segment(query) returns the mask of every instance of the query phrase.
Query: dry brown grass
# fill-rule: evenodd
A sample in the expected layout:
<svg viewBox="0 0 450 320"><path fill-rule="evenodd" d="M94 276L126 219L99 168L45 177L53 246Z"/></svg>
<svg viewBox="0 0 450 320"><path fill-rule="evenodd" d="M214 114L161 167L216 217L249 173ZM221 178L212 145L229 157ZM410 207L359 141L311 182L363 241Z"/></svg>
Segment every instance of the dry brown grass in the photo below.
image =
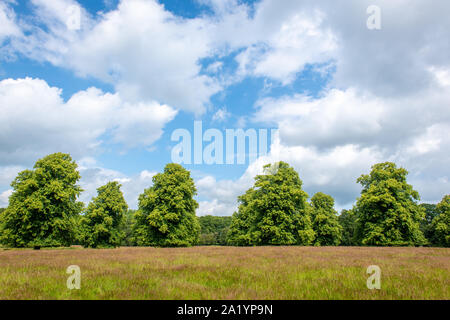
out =
<svg viewBox="0 0 450 320"><path fill-rule="evenodd" d="M140 248L99 249L21 250L0 250L0 299L450 299L450 249L438 248L378 248L356 247L251 247L245 248L225 247L157 248ZM366 286L366 268L370 265L378 265L382 270L380 290L369 290ZM82 273L81 290L67 290L66 285L68 265L79 265Z"/></svg>

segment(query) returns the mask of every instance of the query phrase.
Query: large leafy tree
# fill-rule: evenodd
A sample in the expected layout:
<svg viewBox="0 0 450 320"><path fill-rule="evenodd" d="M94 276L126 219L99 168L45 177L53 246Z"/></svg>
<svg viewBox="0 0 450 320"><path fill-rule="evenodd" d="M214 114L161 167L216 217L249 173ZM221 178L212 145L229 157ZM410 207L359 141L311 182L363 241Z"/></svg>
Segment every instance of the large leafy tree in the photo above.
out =
<svg viewBox="0 0 450 320"><path fill-rule="evenodd" d="M139 209L135 215L136 224L134 230L135 238L138 245L158 246L167 247L189 246L196 244L198 241L200 226L195 211L199 204L193 198L196 194L196 188L189 172L180 165L172 163L165 166L163 173L159 173L153 177L153 186L147 189L139 197Z"/></svg>
<svg viewBox="0 0 450 320"><path fill-rule="evenodd" d="M435 210L439 213L433 220L431 224L432 230L433 231L432 242L435 245L445 247L450 247L450 195L445 195L439 204L438 202Z"/></svg>
<svg viewBox="0 0 450 320"><path fill-rule="evenodd" d="M343 229L342 230L342 240L340 244L346 246L352 246L357 245L357 243L355 239L355 232L357 224L356 222L357 218L357 216L354 211L355 210L349 210L343 209L340 214L338 218L338 220Z"/></svg>
<svg viewBox="0 0 450 320"><path fill-rule="evenodd" d="M70 246L75 238L75 224L76 216L81 212L83 205L76 200L82 190L77 184L81 176L77 170L77 165L68 154L56 153L47 156L37 161L33 169L21 171L11 184L13 192L9 200L9 205L6 211L1 215L0 228L0 241L5 245L13 247L52 246Z"/></svg>
<svg viewBox="0 0 450 320"><path fill-rule="evenodd" d="M92 199L84 215L81 220L81 233L82 231L81 242L84 247L115 247L120 245L123 235L120 229L124 215L128 207L118 182L114 181L102 186L97 189L98 195Z"/></svg>
<svg viewBox="0 0 450 320"><path fill-rule="evenodd" d="M357 201L355 208L358 216L358 221L357 238L362 245L392 246L421 245L427 242L419 228L419 223L424 217L424 209L418 205L419 195L407 182L406 178L408 173L404 168L397 168L395 164L391 162L386 162L373 165L370 174L359 177L357 181L361 184L363 188L360 196Z"/></svg>
<svg viewBox="0 0 450 320"><path fill-rule="evenodd" d="M228 243L234 245L310 245L314 238L314 232L312 228L307 201L308 196L306 192L302 190L302 183L296 171L285 162L281 162L264 166L264 174L255 176L255 185L246 191L246 193L238 198L239 204L238 212L234 213L228 235Z"/></svg>
<svg viewBox="0 0 450 320"><path fill-rule="evenodd" d="M334 207L334 199L329 195L319 192L311 198L311 212L313 228L316 234L314 242L315 245L327 245L325 246L337 245L341 242L342 236L342 226L338 223L337 213Z"/></svg>

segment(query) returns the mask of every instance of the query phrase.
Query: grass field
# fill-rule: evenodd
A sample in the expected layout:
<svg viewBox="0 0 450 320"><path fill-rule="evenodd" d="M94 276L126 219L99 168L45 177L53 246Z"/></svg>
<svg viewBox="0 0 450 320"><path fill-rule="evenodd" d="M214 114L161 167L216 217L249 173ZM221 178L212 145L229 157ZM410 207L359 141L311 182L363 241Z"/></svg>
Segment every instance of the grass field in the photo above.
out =
<svg viewBox="0 0 450 320"><path fill-rule="evenodd" d="M354 247L253 247L247 248L219 247L167 248L123 248L114 249L82 249L78 248L45 250L0 250L0 299L450 299L450 249L438 248L376 248ZM66 268L70 265L78 265L81 270L81 290L69 290L66 286ZM366 269L369 265L378 265L381 269L381 290L369 290L366 285L367 278Z"/></svg>

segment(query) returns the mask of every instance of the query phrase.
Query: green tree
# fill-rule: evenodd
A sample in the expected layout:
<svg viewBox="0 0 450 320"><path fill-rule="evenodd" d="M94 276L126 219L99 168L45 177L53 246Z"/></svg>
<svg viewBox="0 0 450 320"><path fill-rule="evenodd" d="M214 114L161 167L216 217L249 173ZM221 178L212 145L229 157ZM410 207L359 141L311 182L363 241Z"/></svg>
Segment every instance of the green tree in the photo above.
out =
<svg viewBox="0 0 450 320"><path fill-rule="evenodd" d="M228 236L228 243L232 245L310 245L314 238L314 232L312 228L307 201L308 196L306 192L302 190L302 183L296 171L285 162L281 162L264 166L264 174L255 176L255 185L246 191L246 193L238 198L239 205L238 212L234 212Z"/></svg>
<svg viewBox="0 0 450 320"><path fill-rule="evenodd" d="M102 186L97 189L98 194L89 204L85 214L81 220L81 231L82 233L81 242L83 246L95 248L100 247L116 247L120 245L123 237L120 227L124 215L128 207L120 189L121 185L115 181Z"/></svg>
<svg viewBox="0 0 450 320"><path fill-rule="evenodd" d="M439 204L437 204L436 209L438 214L433 220L431 225L433 230L432 243L435 245L445 247L450 247L450 195L445 195Z"/></svg>
<svg viewBox="0 0 450 320"><path fill-rule="evenodd" d="M133 229L135 224L135 216L136 210L133 210L129 209L126 213L123 220L121 225L120 226L120 230L123 234L123 237L121 245L124 246L135 246L136 244L133 233Z"/></svg>
<svg viewBox="0 0 450 320"><path fill-rule="evenodd" d="M226 236L228 232L231 221L231 216L214 216L208 215L199 217L200 228L201 226L200 232L199 245L226 245Z"/></svg>
<svg viewBox="0 0 450 320"><path fill-rule="evenodd" d="M432 224L433 219L439 214L436 207L437 207L436 204L431 204L423 203L419 205L425 210L425 215L424 219L421 220L420 225L420 229L429 243L431 244L433 240L433 236L434 232Z"/></svg>
<svg viewBox="0 0 450 320"><path fill-rule="evenodd" d="M342 230L342 240L341 245L348 246L354 246L358 244L355 240L355 233L357 222L356 224L357 217L354 211L353 210L349 210L343 209L340 214L338 218L338 220L343 229Z"/></svg>
<svg viewBox="0 0 450 320"><path fill-rule="evenodd" d="M387 162L374 165L369 175L363 175L356 180L363 186L361 195L358 199L355 207L358 217L357 239L363 245L388 246L422 245L427 242L419 228L419 223L424 217L424 209L418 205L419 195L406 180L408 172L403 168L397 168L395 164L391 162Z"/></svg>
<svg viewBox="0 0 450 320"><path fill-rule="evenodd" d="M197 218L195 214L198 204L193 198L196 194L196 188L189 172L180 165L174 163L166 165L163 173L159 173L153 177L153 186L147 189L139 197L139 208L135 215L136 222L134 230L135 239L138 245L168 247L190 246L198 243L200 226Z"/></svg>
<svg viewBox="0 0 450 320"><path fill-rule="evenodd" d="M334 208L334 199L329 195L319 192L311 198L311 213L313 229L316 235L314 242L315 245L323 245L328 246L337 245L341 242L342 236L342 226L338 223L337 212Z"/></svg>
<svg viewBox="0 0 450 320"><path fill-rule="evenodd" d="M14 247L27 247L40 246L44 247L55 246L70 246L75 238L74 217L80 213L83 207L83 203L76 201L82 189L76 184L80 178L76 163L72 159L69 154L57 153L47 156L37 161L33 169L21 171L11 184L13 192L9 200L9 205L6 211L1 215L0 228L0 242L7 246Z"/></svg>
<svg viewBox="0 0 450 320"><path fill-rule="evenodd" d="M2 216L3 212L7 211L6 210L6 208L0 208L0 224L2 220ZM1 224L0 226L0 233L1 231ZM1 238L1 233L0 235L0 240ZM1 241L0 244L1 246Z"/></svg>

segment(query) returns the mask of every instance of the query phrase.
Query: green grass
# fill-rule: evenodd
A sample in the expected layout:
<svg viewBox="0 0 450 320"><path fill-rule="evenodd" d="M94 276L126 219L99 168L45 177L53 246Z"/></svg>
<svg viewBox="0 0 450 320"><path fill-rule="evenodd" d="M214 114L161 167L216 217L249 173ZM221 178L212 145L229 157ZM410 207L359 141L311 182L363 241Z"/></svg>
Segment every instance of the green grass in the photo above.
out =
<svg viewBox="0 0 450 320"><path fill-rule="evenodd" d="M357 247L251 247L247 248L225 247L195 247L191 248L139 248L56 250L0 250L0 299L450 299L450 249L440 248L379 248ZM70 265L78 265L81 269L81 290L69 290L66 286L66 268ZM369 265L378 265L381 269L381 290L369 290L366 286L367 275L366 270Z"/></svg>

